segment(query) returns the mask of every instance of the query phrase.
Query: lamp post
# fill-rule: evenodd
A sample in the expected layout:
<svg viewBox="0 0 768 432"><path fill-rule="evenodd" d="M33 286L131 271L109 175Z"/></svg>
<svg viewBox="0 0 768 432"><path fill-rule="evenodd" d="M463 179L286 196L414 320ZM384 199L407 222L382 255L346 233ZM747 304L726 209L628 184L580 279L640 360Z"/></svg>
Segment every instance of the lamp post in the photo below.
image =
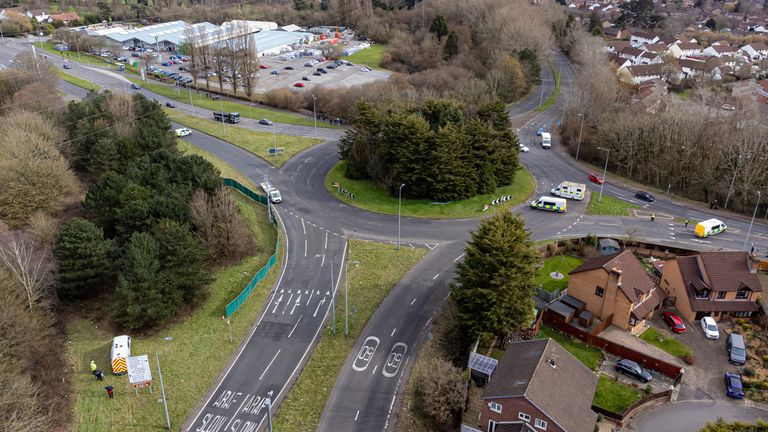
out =
<svg viewBox="0 0 768 432"><path fill-rule="evenodd" d="M272 432L272 419L271 408L272 403L271 399L272 391L270 391L267 398L265 399L264 403L266 406L268 410L268 417L267 415L268 423L268 432Z"/></svg>
<svg viewBox="0 0 768 432"><path fill-rule="evenodd" d="M316 102L317 98L313 95L312 94L313 102L313 107L314 127L314 131L315 137L317 140L317 121L316 106Z"/></svg>
<svg viewBox="0 0 768 432"><path fill-rule="evenodd" d="M273 120L272 124L273 128L273 152L275 157L277 157L276 137L276 124Z"/></svg>
<svg viewBox="0 0 768 432"><path fill-rule="evenodd" d="M402 189L405 185L406 184L401 184L398 191L398 233L397 250L401 249L400 248L401 228L401 195Z"/></svg>
<svg viewBox="0 0 768 432"><path fill-rule="evenodd" d="M348 290L349 268L349 261L347 261L347 269L345 277L345 336L349 337L349 315L348 294ZM357 267L360 262L356 260L351 262Z"/></svg>
<svg viewBox="0 0 768 432"><path fill-rule="evenodd" d="M599 147L596 149L601 150L603 150L607 152L603 175L600 191L598 202L602 203L603 189L606 179L607 168L609 159L610 151L610 149L608 149Z"/></svg>
<svg viewBox="0 0 768 432"><path fill-rule="evenodd" d="M577 149L576 153L575 158L578 162L579 157L580 147L582 136L583 127L584 121L584 113L581 113L577 115L582 118L581 119L581 123L579 135L578 140Z"/></svg>
<svg viewBox="0 0 768 432"><path fill-rule="evenodd" d="M226 136L227 135L224 118L223 103L221 97L220 100L220 110L221 116L222 128L224 136Z"/></svg>
<svg viewBox="0 0 768 432"><path fill-rule="evenodd" d="M161 65L162 63L162 57L160 53L159 44L159 40L158 36L154 36L156 42L156 46L158 57L158 61Z"/></svg>
<svg viewBox="0 0 768 432"><path fill-rule="evenodd" d="M755 217L760 203L761 197L761 193L760 191L756 191L758 196L757 202L755 207L751 221L749 227L744 243L744 248L746 251L747 243L748 243Z"/></svg>

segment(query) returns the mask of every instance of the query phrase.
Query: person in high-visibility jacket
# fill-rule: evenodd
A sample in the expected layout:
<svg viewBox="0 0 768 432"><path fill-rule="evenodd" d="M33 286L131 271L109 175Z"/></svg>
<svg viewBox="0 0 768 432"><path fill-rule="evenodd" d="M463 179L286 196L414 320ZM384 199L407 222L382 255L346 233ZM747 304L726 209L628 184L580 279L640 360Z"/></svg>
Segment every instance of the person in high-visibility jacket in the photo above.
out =
<svg viewBox="0 0 768 432"><path fill-rule="evenodd" d="M91 373L95 375L97 370L98 370L96 363L92 360L90 364Z"/></svg>

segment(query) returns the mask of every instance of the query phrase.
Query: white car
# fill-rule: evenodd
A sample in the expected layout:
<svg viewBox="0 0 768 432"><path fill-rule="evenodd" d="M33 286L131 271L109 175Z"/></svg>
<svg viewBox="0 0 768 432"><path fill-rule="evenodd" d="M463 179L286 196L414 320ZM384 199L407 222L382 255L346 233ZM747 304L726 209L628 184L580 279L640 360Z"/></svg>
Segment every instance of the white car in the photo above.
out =
<svg viewBox="0 0 768 432"><path fill-rule="evenodd" d="M361 70L363 72L370 72L371 70L370 68L366 67L362 67Z"/></svg>
<svg viewBox="0 0 768 432"><path fill-rule="evenodd" d="M530 150L528 147L522 144L520 144L519 147L520 151L524 153L527 152L531 151Z"/></svg>
<svg viewBox="0 0 768 432"><path fill-rule="evenodd" d="M716 321L712 317L706 316L701 319L701 326L704 333L707 338L712 339L719 339L719 332Z"/></svg>
<svg viewBox="0 0 768 432"><path fill-rule="evenodd" d="M187 128L180 128L175 130L175 133L177 137L182 137L187 136L191 134L191 131Z"/></svg>

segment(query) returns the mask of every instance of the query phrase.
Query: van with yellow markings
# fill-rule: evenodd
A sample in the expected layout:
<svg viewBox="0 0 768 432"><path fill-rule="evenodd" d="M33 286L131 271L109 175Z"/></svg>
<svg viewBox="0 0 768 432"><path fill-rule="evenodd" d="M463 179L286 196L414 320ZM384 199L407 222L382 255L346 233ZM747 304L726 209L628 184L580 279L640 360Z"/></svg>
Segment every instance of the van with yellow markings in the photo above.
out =
<svg viewBox="0 0 768 432"><path fill-rule="evenodd" d="M558 198L547 196L543 196L537 200L531 202L530 204L532 208L556 212L561 213L565 213L567 210L567 204L566 200L562 198Z"/></svg>
<svg viewBox="0 0 768 432"><path fill-rule="evenodd" d="M727 226L722 221L713 218L698 223L695 227L694 231L697 236L701 238L709 237L709 236L720 233L726 230Z"/></svg>

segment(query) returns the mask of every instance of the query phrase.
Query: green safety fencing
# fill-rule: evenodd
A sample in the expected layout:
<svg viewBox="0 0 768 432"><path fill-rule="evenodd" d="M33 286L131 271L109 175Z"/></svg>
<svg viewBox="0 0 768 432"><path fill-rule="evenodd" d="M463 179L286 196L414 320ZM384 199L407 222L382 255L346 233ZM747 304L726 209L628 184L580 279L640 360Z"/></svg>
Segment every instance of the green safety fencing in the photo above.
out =
<svg viewBox="0 0 768 432"><path fill-rule="evenodd" d="M275 251L268 261L254 276L251 280L234 300L227 304L224 317L228 318L236 312L239 308L247 299L257 284L265 278L270 270L277 261L277 257L279 249L279 243L280 237L278 231L275 247ZM224 177L224 185L233 188L252 200L264 205L269 205L267 198L252 191L248 188L235 180ZM277 222L272 207L269 206L269 214L270 222L277 228Z"/></svg>

